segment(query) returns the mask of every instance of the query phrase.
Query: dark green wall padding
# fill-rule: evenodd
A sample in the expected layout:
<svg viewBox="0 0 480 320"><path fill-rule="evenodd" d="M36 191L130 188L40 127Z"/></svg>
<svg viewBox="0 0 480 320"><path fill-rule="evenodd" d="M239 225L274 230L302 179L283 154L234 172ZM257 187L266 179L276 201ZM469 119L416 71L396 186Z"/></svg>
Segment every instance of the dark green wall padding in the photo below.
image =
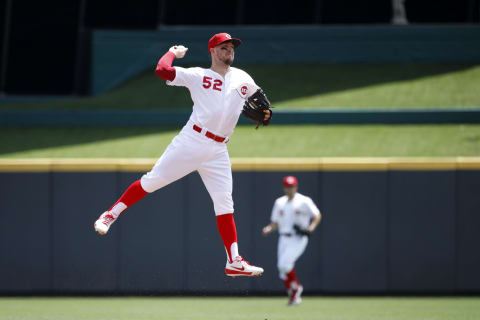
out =
<svg viewBox="0 0 480 320"><path fill-rule="evenodd" d="M243 64L325 63L375 63L416 62L432 63L451 62L480 62L480 27L476 25L434 25L400 26L378 25L376 26L297 26L205 27L164 27L156 31L118 31L98 30L93 32L92 41L92 53L91 94L98 94L109 90L144 70L155 67L158 60L172 45L183 44L190 48L182 64L196 64L209 68L209 56L207 50L208 39L214 34L220 32L229 32L232 36L241 38L244 42L240 48L236 57L236 63Z"/></svg>

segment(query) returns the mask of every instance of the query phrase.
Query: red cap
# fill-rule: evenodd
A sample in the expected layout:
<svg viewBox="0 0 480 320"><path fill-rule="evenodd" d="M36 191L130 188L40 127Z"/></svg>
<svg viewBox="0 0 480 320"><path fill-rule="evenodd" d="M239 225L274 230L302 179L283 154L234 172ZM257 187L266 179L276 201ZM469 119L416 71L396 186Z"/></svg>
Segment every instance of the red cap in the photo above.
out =
<svg viewBox="0 0 480 320"><path fill-rule="evenodd" d="M227 41L232 41L235 49L236 48L243 42L241 40L237 38L233 38L227 33L218 33L211 37L208 44L208 50L210 53L210 49L215 47L220 44Z"/></svg>
<svg viewBox="0 0 480 320"><path fill-rule="evenodd" d="M296 177L292 176L285 176L283 179L283 185L284 187L288 187L297 186L298 185L298 181L297 181Z"/></svg>

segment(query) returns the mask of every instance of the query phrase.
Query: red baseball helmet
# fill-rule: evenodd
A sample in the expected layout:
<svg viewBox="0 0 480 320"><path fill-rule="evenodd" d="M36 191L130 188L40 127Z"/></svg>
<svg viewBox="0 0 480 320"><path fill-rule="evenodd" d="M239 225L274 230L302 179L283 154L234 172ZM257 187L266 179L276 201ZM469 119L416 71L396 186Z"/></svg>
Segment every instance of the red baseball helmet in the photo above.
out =
<svg viewBox="0 0 480 320"><path fill-rule="evenodd" d="M285 176L283 179L283 186L286 187L290 187L297 186L298 184L297 178L294 176Z"/></svg>
<svg viewBox="0 0 480 320"><path fill-rule="evenodd" d="M215 47L220 44L227 41L232 41L234 48L236 48L242 44L242 40L241 40L237 38L233 38L227 33L218 33L211 37L208 44L208 50L210 53L210 49Z"/></svg>

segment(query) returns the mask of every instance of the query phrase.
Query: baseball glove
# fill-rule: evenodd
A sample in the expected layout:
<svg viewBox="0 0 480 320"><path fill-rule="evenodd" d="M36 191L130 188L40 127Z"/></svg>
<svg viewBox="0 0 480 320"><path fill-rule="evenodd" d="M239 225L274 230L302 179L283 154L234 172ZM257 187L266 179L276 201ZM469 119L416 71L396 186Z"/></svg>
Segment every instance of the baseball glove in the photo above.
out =
<svg viewBox="0 0 480 320"><path fill-rule="evenodd" d="M294 225L293 227L297 235L303 236L307 236L310 237L311 233L309 230L304 229L297 225Z"/></svg>
<svg viewBox="0 0 480 320"><path fill-rule="evenodd" d="M257 89L257 91L248 98L245 103L242 111L243 115L257 124L256 129L258 129L259 125L262 124L267 127L272 117L273 112L270 107L270 103L268 99L262 89ZM270 117L268 120L264 120L265 115L264 110L270 110Z"/></svg>

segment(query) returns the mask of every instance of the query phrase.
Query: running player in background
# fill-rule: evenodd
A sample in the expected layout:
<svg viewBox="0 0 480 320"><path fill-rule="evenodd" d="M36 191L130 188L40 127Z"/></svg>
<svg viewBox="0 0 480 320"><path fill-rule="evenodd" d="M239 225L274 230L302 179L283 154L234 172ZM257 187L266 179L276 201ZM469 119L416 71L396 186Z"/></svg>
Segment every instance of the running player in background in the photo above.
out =
<svg viewBox="0 0 480 320"><path fill-rule="evenodd" d="M279 239L277 253L277 265L280 279L283 280L289 297L288 305L297 305L301 303L301 295L303 291L303 287L298 280L294 268L296 260L302 255L306 248L310 234L316 229L321 220L322 216L319 210L312 200L312 199L297 192L298 188L298 182L295 176L287 176L283 178L283 186L285 195L279 198L275 201L271 216L271 222L263 228L262 232L265 237L277 229L279 234Z"/></svg>

